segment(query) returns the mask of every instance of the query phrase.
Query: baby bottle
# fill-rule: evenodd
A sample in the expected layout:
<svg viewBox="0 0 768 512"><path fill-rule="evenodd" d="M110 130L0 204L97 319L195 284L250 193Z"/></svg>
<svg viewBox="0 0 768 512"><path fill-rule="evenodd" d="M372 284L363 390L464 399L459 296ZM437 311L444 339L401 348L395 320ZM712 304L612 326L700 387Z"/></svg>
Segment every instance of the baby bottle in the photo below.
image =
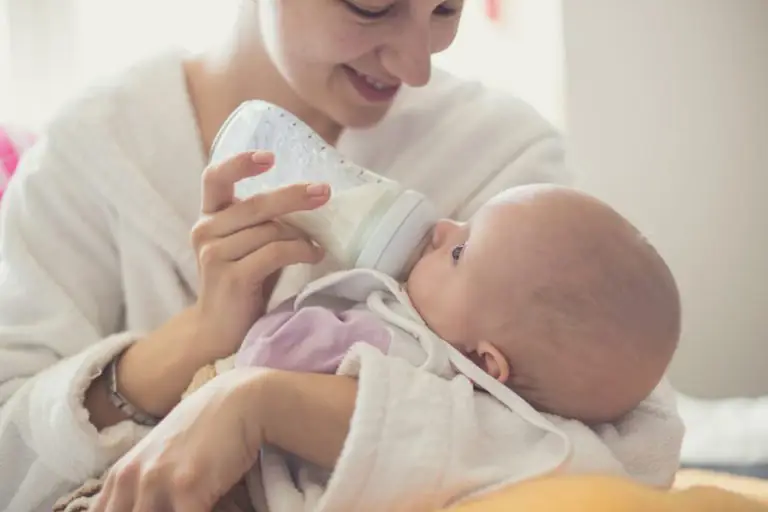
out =
<svg viewBox="0 0 768 512"><path fill-rule="evenodd" d="M235 195L241 199L293 183L323 182L331 186L331 198L324 206L311 211L294 212L283 216L281 220L301 229L322 246L340 268L373 268L396 278L402 278L409 272L437 219L435 208L421 193L401 187L398 183L356 165L343 157L333 146L329 145L307 125L289 112L269 103L257 100L243 103L227 120L214 141L211 160L213 164L244 151L261 150L274 152L276 165L265 173L242 180L236 184Z"/></svg>

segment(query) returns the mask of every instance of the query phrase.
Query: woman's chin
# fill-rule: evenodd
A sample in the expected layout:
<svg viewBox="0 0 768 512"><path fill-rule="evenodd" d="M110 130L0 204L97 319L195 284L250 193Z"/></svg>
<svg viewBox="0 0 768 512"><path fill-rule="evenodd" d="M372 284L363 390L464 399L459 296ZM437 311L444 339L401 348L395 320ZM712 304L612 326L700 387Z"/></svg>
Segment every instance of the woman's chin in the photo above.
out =
<svg viewBox="0 0 768 512"><path fill-rule="evenodd" d="M333 116L338 123L346 128L357 129L363 129L372 127L382 120L386 115L391 105L392 104L363 106L359 105L351 105L347 103L336 111Z"/></svg>
<svg viewBox="0 0 768 512"><path fill-rule="evenodd" d="M358 91L347 81L340 87L336 88L334 96L336 96L331 114L335 121L347 128L355 128L359 129L370 128L382 120L390 109L396 97L396 96L387 101L370 101L360 95Z"/></svg>

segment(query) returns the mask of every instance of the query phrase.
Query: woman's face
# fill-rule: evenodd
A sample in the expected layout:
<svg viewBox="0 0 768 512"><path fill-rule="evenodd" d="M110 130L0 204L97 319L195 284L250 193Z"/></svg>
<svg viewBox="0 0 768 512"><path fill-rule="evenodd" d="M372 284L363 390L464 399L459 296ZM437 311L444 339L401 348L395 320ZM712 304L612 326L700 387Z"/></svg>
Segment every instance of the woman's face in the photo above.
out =
<svg viewBox="0 0 768 512"><path fill-rule="evenodd" d="M343 126L362 127L372 125L384 116L401 85L424 86L430 78L431 55L447 48L455 37L464 0L258 0L260 28L266 49L279 71L302 100Z"/></svg>

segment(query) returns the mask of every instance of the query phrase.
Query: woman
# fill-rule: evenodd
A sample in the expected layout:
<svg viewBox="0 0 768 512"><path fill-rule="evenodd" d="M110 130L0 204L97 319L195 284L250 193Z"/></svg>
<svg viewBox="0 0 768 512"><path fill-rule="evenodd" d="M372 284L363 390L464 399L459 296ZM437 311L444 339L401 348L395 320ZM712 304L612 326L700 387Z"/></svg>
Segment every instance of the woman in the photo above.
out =
<svg viewBox="0 0 768 512"><path fill-rule="evenodd" d="M243 0L235 29L215 47L199 55L171 53L141 64L111 82L89 91L60 112L25 159L4 200L2 232L3 279L0 283L0 388L0 508L16 511L46 511L57 497L121 457L144 436L143 441L117 464L99 506L101 510L208 510L250 467L265 440L331 469L340 453L354 409L356 384L343 378L258 371L236 373L217 379L179 407L145 438L149 428L173 409L197 368L233 352L272 294L279 270L291 264L319 262L321 255L301 234L271 221L286 212L317 207L329 198L326 186L295 186L239 203L232 198L235 181L270 168L270 154L242 154L217 167L204 169L210 146L225 118L242 101L258 97L293 111L355 161L429 194L445 214L465 219L490 195L521 182L565 180L562 146L554 131L527 106L431 70L430 55L448 47L454 39L462 7L462 0ZM280 294L292 293L301 283L286 273L280 280Z"/></svg>

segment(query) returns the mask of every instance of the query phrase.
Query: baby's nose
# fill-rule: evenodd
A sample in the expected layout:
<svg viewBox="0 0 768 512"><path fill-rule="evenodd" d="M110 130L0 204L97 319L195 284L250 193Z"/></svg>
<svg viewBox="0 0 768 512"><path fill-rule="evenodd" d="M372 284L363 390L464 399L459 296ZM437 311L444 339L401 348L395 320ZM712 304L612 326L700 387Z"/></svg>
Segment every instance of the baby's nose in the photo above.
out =
<svg viewBox="0 0 768 512"><path fill-rule="evenodd" d="M459 226L456 222L450 219L441 219L436 224L433 230L432 240L432 244L434 247L438 247L446 242Z"/></svg>

